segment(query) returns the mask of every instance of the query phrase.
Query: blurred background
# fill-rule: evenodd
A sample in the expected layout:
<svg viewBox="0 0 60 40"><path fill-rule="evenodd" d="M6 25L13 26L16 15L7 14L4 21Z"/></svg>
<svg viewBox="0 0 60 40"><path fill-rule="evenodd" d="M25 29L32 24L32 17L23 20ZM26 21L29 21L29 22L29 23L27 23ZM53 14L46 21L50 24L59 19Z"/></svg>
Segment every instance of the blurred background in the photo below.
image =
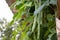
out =
<svg viewBox="0 0 60 40"><path fill-rule="evenodd" d="M57 12L57 0L6 0L5 2L7 3L10 8L9 10L13 13L10 14L14 15L11 17L13 19L10 21L8 23L6 18L4 18L1 20L0 21L0 40L57 40L57 36L56 27L56 21L55 20ZM9 14L11 12L7 13Z"/></svg>

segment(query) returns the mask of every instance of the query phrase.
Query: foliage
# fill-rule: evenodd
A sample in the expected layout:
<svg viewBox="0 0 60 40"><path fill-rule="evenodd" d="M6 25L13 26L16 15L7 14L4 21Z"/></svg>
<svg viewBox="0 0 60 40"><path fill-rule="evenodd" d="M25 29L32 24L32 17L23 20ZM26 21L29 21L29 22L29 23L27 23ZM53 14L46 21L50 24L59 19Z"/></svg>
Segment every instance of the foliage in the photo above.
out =
<svg viewBox="0 0 60 40"><path fill-rule="evenodd" d="M56 32L56 27L55 22L55 18L56 14L55 16L56 12L56 2L58 1L54 0L15 0L17 1L10 6L12 8L14 8L15 7L17 11L14 15L13 20L9 23L5 24L6 27L3 26L3 25L4 23L0 24L2 25L2 27L4 27L4 29L6 30L1 29L2 33L3 31L4 36L2 36L2 39L5 40L57 40L56 37L57 39Z"/></svg>

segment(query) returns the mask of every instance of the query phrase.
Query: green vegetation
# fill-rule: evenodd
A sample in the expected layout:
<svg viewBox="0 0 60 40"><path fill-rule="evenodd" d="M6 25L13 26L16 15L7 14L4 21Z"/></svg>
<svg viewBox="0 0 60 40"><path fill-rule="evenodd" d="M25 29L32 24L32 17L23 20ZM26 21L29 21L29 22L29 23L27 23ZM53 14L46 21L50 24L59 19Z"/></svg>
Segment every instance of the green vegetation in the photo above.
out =
<svg viewBox="0 0 60 40"><path fill-rule="evenodd" d="M58 40L56 39L58 37L56 36L56 24L55 24L55 17L57 12L57 10L56 10L56 3L57 3L57 0L21 0L19 1L19 0L16 0L17 1L10 6L11 8L14 8L15 7L17 11L17 12L14 14L13 20L10 23L8 23L5 21L5 26L3 26L4 25L4 22L1 22L1 25L3 28L0 28L3 33L2 33L2 36L1 37L3 40ZM4 20L6 20L4 19ZM3 30L4 29L4 30Z"/></svg>

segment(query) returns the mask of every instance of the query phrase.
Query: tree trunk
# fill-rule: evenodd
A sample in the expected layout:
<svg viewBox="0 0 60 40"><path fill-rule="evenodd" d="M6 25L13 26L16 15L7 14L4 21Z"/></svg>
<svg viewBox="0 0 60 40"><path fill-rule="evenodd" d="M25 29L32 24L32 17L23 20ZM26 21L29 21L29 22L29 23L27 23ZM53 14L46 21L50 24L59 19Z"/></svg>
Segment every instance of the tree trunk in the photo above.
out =
<svg viewBox="0 0 60 40"><path fill-rule="evenodd" d="M57 0L57 11L58 9L57 16L59 20L60 18L60 0Z"/></svg>

